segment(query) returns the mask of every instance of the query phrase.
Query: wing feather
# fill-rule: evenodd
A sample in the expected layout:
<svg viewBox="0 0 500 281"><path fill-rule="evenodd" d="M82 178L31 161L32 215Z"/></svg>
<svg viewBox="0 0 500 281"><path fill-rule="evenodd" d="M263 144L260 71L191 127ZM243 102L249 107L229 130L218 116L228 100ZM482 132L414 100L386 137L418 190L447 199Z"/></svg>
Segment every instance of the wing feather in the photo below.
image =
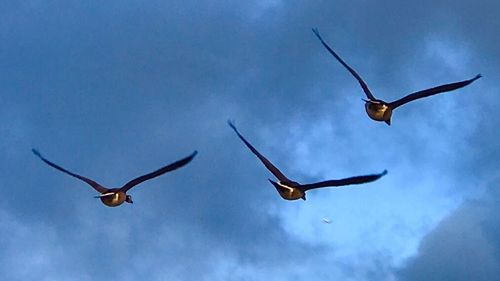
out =
<svg viewBox="0 0 500 281"><path fill-rule="evenodd" d="M466 86L470 84L481 77L483 77L479 74L474 77L474 78L458 82L446 84L435 87L428 89L419 91L408 95L398 100L388 103L388 105L392 110L402 105L412 101L418 99L422 98L441 93L452 91Z"/></svg>
<svg viewBox="0 0 500 281"><path fill-rule="evenodd" d="M35 149L32 149L32 152L43 161L50 166L58 170L76 178L85 182L95 189L97 191L100 193L103 193L108 191L109 190L96 182L90 179L80 175L74 173L67 170L48 160L42 156L40 152Z"/></svg>
<svg viewBox="0 0 500 281"><path fill-rule="evenodd" d="M338 54L324 41L320 35L318 30L315 28L311 29L318 38L326 49L348 70L356 79L362 88L368 99L372 100L376 100L376 99L369 89L367 85L358 73L342 60Z"/></svg>
<svg viewBox="0 0 500 281"><path fill-rule="evenodd" d="M159 176L165 173L172 171L181 167L187 164L194 158L198 151L194 151L191 155L180 160L165 166L155 171L136 178L130 181L120 188L119 191L126 192L133 187L145 181Z"/></svg>
<svg viewBox="0 0 500 281"><path fill-rule="evenodd" d="M291 181L276 167L265 157L256 150L239 132L232 122L228 121L229 126L233 129L238 136L245 144L261 161L270 172L280 181Z"/></svg>
<svg viewBox="0 0 500 281"><path fill-rule="evenodd" d="M331 180L310 184L306 184L299 187L302 191L306 191L311 189L327 187L339 187L349 185L357 184L361 184L374 181L378 179L387 174L387 170L384 170L382 173L378 174L367 175L351 177L343 179L337 180Z"/></svg>

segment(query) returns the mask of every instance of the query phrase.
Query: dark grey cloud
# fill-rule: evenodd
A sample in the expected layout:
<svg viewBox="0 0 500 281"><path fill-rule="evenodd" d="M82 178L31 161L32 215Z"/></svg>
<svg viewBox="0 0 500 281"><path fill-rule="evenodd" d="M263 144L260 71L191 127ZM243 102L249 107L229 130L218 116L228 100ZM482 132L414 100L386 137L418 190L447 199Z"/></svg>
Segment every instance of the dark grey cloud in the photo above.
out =
<svg viewBox="0 0 500 281"><path fill-rule="evenodd" d="M490 185L487 193L480 199L466 201L454 212L446 218L431 232L421 242L417 256L410 259L398 273L398 280L495 280L500 273L500 237L499 192L498 193L497 177L494 182Z"/></svg>
<svg viewBox="0 0 500 281"><path fill-rule="evenodd" d="M189 280L210 278L213 269L232 262L234 266L267 267L265 263L287 258L286 267L300 256L317 251L289 237L279 226L278 219L266 213L264 205L277 196L264 180L257 182L248 169L265 174L258 165L248 167L239 164L249 162L246 152L234 155L233 150L242 148L225 124L227 118L238 118L233 91L249 71L238 66L251 58L238 59L240 52L250 52L244 44L227 44L241 40L237 22L246 20L227 11L215 12L219 6L182 5L169 15L171 8L152 2L143 7L125 7L121 5L99 6L92 4L58 3L50 7L42 4L13 8L16 14L3 33L11 38L4 48L6 72L2 84L16 112L4 113L16 126L5 126L6 137L2 150L13 154L10 164L5 163L7 173L6 186L21 187L3 191L7 222L2 230L5 246L3 277L13 280L42 277L49 279L107 279L111 277L134 280L145 275L161 281L166 278ZM118 185L138 175L199 149L200 155L186 168L133 190L136 204L127 208L107 210L91 198L93 194L90 188L44 165L30 154L30 146L36 146L50 159L72 170L91 177L107 185ZM31 172L30 177L21 177L19 162Z"/></svg>

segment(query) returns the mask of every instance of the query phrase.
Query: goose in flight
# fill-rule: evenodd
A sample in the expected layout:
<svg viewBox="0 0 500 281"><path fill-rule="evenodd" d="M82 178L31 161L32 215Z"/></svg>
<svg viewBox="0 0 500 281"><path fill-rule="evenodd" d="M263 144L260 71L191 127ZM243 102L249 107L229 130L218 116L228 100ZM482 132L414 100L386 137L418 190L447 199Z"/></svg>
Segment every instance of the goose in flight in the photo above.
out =
<svg viewBox="0 0 500 281"><path fill-rule="evenodd" d="M274 186L282 198L286 200L294 200L301 199L306 200L305 192L311 189L327 187L337 187L354 184L360 184L374 181L387 174L386 170L379 174L367 175L359 176L336 180L331 180L308 184L303 184L293 181L288 178L266 158L255 149L239 132L232 122L228 121L229 126L233 129L238 136L245 144L259 159L264 165L278 180L278 182L268 179L270 183Z"/></svg>
<svg viewBox="0 0 500 281"><path fill-rule="evenodd" d="M398 107L412 101L437 94L452 91L464 87L470 84L481 77L480 73L471 79L453 83L445 84L424 90L418 91L410 94L398 100L392 102L388 102L375 98L364 81L358 73L343 61L335 51L331 48L328 45L321 37L317 29L312 29L314 33L318 38L326 49L354 76L362 88L368 99L367 100L363 99L365 102L365 110L370 118L377 121L383 121L390 125L391 123L391 119L392 111Z"/></svg>
<svg viewBox="0 0 500 281"><path fill-rule="evenodd" d="M191 161L197 153L197 151L195 151L189 156L180 160L163 167L155 171L139 177L135 178L119 188L107 188L90 179L71 172L44 158L41 153L32 148L32 152L48 165L58 170L85 182L101 194L94 197L100 199L104 204L110 207L115 207L120 205L124 202L133 203L131 195L126 194L131 188L145 181L159 176L170 171L177 169L185 165Z"/></svg>

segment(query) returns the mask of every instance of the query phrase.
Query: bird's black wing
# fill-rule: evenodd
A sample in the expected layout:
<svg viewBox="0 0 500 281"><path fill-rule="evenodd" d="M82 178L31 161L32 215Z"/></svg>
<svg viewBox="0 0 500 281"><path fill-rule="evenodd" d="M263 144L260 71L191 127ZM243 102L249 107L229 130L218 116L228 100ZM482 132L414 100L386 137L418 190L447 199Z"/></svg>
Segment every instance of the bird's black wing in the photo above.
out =
<svg viewBox="0 0 500 281"><path fill-rule="evenodd" d="M194 158L198 151L194 151L191 155L187 157L175 162L161 168L155 171L142 176L136 178L130 181L120 188L119 191L126 192L133 187L145 181L159 176L170 171L172 171L181 167L187 164Z"/></svg>
<svg viewBox="0 0 500 281"><path fill-rule="evenodd" d="M398 100L397 100L387 104L392 110L404 104L414 100L422 98L441 93L455 90L466 86L470 84L481 77L480 73L474 77L474 78L458 82L447 84L442 85L428 89L416 92L408 95Z"/></svg>
<svg viewBox="0 0 500 281"><path fill-rule="evenodd" d="M369 89L367 85L357 72L348 65L338 56L334 50L330 48L328 44L323 40L318 31L316 28L311 29L318 38L326 49L348 70L357 80L362 88L364 92L369 100L376 100L376 99Z"/></svg>
<svg viewBox="0 0 500 281"><path fill-rule="evenodd" d="M229 126L235 131L238 136L246 145L261 161L266 167L279 181L284 182L290 181L285 175L266 158L255 149L239 132L232 122L228 121Z"/></svg>
<svg viewBox="0 0 500 281"><path fill-rule="evenodd" d="M352 177L338 180L332 180L309 184L302 185L297 188L302 189L300 190L305 191L316 188L329 187L338 187L348 185L357 184L361 184L369 182L374 181L388 173L385 169L383 172L379 174L367 175Z"/></svg>
<svg viewBox="0 0 500 281"><path fill-rule="evenodd" d="M35 149L32 149L32 152L48 165L60 171L72 176L85 182L91 186L97 191L100 193L103 193L108 191L108 189L102 186L96 182L90 179L71 172L51 162L43 157L40 153L40 152Z"/></svg>

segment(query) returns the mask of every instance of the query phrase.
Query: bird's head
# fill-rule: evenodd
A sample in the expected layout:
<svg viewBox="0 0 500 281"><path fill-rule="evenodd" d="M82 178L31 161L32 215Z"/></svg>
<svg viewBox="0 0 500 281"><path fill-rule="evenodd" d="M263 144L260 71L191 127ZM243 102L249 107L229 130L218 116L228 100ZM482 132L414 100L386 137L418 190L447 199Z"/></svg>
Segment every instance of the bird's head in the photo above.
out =
<svg viewBox="0 0 500 281"><path fill-rule="evenodd" d="M126 197L125 201L128 203L134 204L133 203L132 196L130 195L126 195Z"/></svg>

